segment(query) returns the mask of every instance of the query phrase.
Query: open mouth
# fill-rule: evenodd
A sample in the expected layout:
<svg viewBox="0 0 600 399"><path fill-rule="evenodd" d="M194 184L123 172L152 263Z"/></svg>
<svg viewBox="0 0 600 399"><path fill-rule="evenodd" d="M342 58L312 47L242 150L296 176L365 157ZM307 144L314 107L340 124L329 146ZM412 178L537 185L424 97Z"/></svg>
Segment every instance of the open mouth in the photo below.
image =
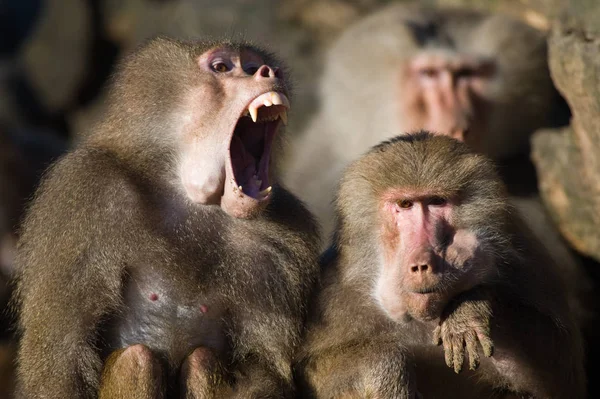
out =
<svg viewBox="0 0 600 399"><path fill-rule="evenodd" d="M282 93L272 91L263 94L254 99L243 112L236 125L232 136L229 149L230 160L237 188L246 195L260 201L266 199L270 195L271 187L269 180L269 169L271 148L280 123L287 124L287 111L290 106L288 98Z"/></svg>

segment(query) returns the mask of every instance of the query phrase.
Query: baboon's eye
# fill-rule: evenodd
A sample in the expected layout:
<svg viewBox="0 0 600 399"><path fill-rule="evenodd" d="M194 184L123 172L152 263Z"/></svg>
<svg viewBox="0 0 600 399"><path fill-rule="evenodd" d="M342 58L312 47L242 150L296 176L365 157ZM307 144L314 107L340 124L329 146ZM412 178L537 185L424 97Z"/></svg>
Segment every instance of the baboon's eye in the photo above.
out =
<svg viewBox="0 0 600 399"><path fill-rule="evenodd" d="M413 206L413 202L409 200L403 199L405 200L399 200L397 203L398 206L403 209L409 209Z"/></svg>
<svg viewBox="0 0 600 399"><path fill-rule="evenodd" d="M423 77L430 78L434 78L438 76L438 70L437 70L433 68L424 68L419 71L419 74Z"/></svg>
<svg viewBox="0 0 600 399"><path fill-rule="evenodd" d="M475 70L471 68L465 67L466 68L461 68L457 70L454 74L456 79L467 78L468 78L472 77L476 75L476 71Z"/></svg>
<svg viewBox="0 0 600 399"><path fill-rule="evenodd" d="M429 203L430 205L437 206L442 206L446 204L447 202L448 201L444 198L439 196L434 196L430 198Z"/></svg>
<svg viewBox="0 0 600 399"><path fill-rule="evenodd" d="M226 63L219 61L212 63L212 69L216 72L222 73L230 71L230 68Z"/></svg>

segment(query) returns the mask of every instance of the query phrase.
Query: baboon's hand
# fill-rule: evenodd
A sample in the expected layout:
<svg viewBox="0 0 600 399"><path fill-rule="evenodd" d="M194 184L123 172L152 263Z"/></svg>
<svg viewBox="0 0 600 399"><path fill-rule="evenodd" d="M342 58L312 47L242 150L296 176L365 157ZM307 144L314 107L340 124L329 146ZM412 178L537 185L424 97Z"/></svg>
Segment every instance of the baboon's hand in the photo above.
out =
<svg viewBox="0 0 600 399"><path fill-rule="evenodd" d="M490 322L492 315L491 302L479 293L465 293L451 303L446 309L433 333L433 343L437 345L443 345L446 364L458 374L462 369L464 360L468 354L469 362L469 369L474 370L479 366L480 360L478 349L478 343L482 348L484 356L491 357L493 352L493 343L490 337Z"/></svg>

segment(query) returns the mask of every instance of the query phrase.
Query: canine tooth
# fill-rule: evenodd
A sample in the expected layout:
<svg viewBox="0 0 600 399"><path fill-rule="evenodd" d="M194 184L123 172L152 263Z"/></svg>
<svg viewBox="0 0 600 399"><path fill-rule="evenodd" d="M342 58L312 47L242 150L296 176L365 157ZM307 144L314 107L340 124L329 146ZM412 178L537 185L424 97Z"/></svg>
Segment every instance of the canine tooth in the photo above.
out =
<svg viewBox="0 0 600 399"><path fill-rule="evenodd" d="M274 105L279 105L283 104L283 101L280 95L279 94L274 92L274 93L271 94L271 100Z"/></svg>
<svg viewBox="0 0 600 399"><path fill-rule="evenodd" d="M290 107L290 103L288 98L284 95L278 94L278 96L282 99L283 103L284 106L289 109Z"/></svg>
<svg viewBox="0 0 600 399"><path fill-rule="evenodd" d="M283 124L287 126L288 122L287 111L284 110L280 115L279 115L283 122Z"/></svg>
<svg viewBox="0 0 600 399"><path fill-rule="evenodd" d="M271 192L272 188L272 186L270 186L265 189L259 192L261 193L258 193L262 195L262 196L266 196L267 195Z"/></svg>
<svg viewBox="0 0 600 399"><path fill-rule="evenodd" d="M243 187L241 185L237 188L241 191L243 191Z"/></svg>
<svg viewBox="0 0 600 399"><path fill-rule="evenodd" d="M258 113L257 108L251 107L250 106L249 111L250 115L254 123L255 122L256 124Z"/></svg>

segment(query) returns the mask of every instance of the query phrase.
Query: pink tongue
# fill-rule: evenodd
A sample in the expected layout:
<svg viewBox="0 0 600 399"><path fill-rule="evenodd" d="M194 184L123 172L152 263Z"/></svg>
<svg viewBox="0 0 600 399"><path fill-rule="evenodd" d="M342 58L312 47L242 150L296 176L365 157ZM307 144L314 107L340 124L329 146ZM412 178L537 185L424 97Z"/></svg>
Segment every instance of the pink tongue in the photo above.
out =
<svg viewBox="0 0 600 399"><path fill-rule="evenodd" d="M245 147L239 137L235 136L232 139L230 146L230 151L236 182L244 187L244 192L249 195L254 196L258 193L258 189L256 192L248 192L245 190L254 188L253 184L248 184L254 176L258 173L256 169L256 160L251 154L247 152Z"/></svg>

